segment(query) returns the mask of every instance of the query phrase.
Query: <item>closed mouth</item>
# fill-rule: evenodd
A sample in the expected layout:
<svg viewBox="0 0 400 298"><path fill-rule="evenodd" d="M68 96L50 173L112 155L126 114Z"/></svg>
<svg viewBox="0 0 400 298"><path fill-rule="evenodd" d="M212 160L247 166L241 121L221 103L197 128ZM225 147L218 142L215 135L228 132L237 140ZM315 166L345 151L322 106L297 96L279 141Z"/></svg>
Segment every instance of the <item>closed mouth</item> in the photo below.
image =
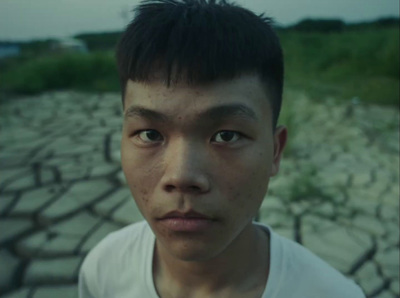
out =
<svg viewBox="0 0 400 298"><path fill-rule="evenodd" d="M198 219L209 220L213 220L212 218L204 214L197 212L193 210L190 210L186 212L181 212L176 210L174 211L169 212L158 219L161 219L159 220L176 218L179 219L179 218L183 219Z"/></svg>

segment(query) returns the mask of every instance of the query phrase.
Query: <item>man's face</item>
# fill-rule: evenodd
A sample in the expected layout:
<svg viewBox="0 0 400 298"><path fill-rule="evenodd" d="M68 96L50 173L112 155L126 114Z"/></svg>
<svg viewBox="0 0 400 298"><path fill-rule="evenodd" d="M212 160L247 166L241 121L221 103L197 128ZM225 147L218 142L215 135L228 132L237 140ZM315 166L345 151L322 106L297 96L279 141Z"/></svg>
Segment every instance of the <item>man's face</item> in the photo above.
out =
<svg viewBox="0 0 400 298"><path fill-rule="evenodd" d="M182 260L198 261L211 259L225 250L251 223L267 191L269 178L278 172L280 155L286 139L286 130L280 127L273 134L271 109L264 90L257 76L242 76L233 80L197 87L180 84L167 88L163 82L141 83L129 81L126 88L123 130L121 148L123 169L130 189L139 209L150 225L157 238L158 243L172 255Z"/></svg>

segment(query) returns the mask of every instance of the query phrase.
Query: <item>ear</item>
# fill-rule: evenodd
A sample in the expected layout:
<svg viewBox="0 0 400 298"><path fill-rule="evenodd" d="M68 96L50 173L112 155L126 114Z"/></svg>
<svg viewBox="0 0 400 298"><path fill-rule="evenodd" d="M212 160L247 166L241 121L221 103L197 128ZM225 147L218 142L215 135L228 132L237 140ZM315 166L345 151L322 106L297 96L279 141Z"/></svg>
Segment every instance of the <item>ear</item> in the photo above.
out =
<svg viewBox="0 0 400 298"><path fill-rule="evenodd" d="M281 156L282 158L282 153L287 141L287 128L284 126L278 126L275 130L273 140L274 138L274 153L272 167L271 176L275 176L279 171Z"/></svg>

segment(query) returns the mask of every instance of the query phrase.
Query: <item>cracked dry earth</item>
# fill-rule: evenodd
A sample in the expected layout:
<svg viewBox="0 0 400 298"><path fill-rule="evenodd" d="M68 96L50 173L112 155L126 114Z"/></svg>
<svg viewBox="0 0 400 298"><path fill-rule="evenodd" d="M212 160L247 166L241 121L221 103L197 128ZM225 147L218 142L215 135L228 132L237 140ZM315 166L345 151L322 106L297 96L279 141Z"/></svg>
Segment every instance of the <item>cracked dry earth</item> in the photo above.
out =
<svg viewBox="0 0 400 298"><path fill-rule="evenodd" d="M57 92L1 102L0 164L0 296L10 298L77 297L77 277L81 262L90 249L107 234L128 224L142 219L125 184L120 165L119 145L121 120L120 97L116 94L95 95L70 92ZM291 142L284 157L280 174L271 180L269 193L261 207L258 220L268 224L279 233L301 243L358 283L369 297L399 297L399 137L398 130L399 112L394 108L338 103L331 100L318 104L297 93L291 100L288 110L291 114L289 126Z"/></svg>

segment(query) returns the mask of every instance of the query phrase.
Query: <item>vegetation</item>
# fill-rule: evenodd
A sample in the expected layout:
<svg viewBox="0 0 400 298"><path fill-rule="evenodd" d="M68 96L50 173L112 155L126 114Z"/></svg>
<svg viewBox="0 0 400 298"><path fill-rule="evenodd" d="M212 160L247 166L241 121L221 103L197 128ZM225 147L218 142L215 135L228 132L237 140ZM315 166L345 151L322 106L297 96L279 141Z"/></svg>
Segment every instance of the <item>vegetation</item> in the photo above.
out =
<svg viewBox="0 0 400 298"><path fill-rule="evenodd" d="M83 41L84 41L90 51L109 50L113 49L113 48L117 43L120 37L121 33L122 32L107 32L109 33L89 34L80 34L73 37Z"/></svg>
<svg viewBox="0 0 400 298"><path fill-rule="evenodd" d="M315 98L323 98L329 95L337 98L348 99L356 97L362 101L383 104L399 105L399 27L386 28L353 29L345 32L328 34L315 32L304 33L292 31L284 31L280 34L286 58L286 79L289 86L306 90Z"/></svg>
<svg viewBox="0 0 400 298"><path fill-rule="evenodd" d="M8 65L9 70L1 78L0 86L2 90L9 93L28 94L34 94L48 90L67 89L74 89L86 91L117 91L119 88L119 84L115 61L112 52L103 52L105 53L85 54L69 54L46 56L28 60L21 63L14 61L12 66Z"/></svg>
<svg viewBox="0 0 400 298"><path fill-rule="evenodd" d="M317 100L329 97L346 100L357 97L361 101L395 105L399 105L399 19L383 19L372 23L347 25L339 20L324 21L312 20L305 20L292 27L278 30L285 53L286 87L304 90ZM0 61L1 72L0 77L0 90L7 93L30 94L51 90L70 88L89 91L119 91L119 86L113 51L120 32L96 34L84 34L76 36L87 43L91 54L51 54L45 50L50 41L38 41L23 44L21 57Z"/></svg>

